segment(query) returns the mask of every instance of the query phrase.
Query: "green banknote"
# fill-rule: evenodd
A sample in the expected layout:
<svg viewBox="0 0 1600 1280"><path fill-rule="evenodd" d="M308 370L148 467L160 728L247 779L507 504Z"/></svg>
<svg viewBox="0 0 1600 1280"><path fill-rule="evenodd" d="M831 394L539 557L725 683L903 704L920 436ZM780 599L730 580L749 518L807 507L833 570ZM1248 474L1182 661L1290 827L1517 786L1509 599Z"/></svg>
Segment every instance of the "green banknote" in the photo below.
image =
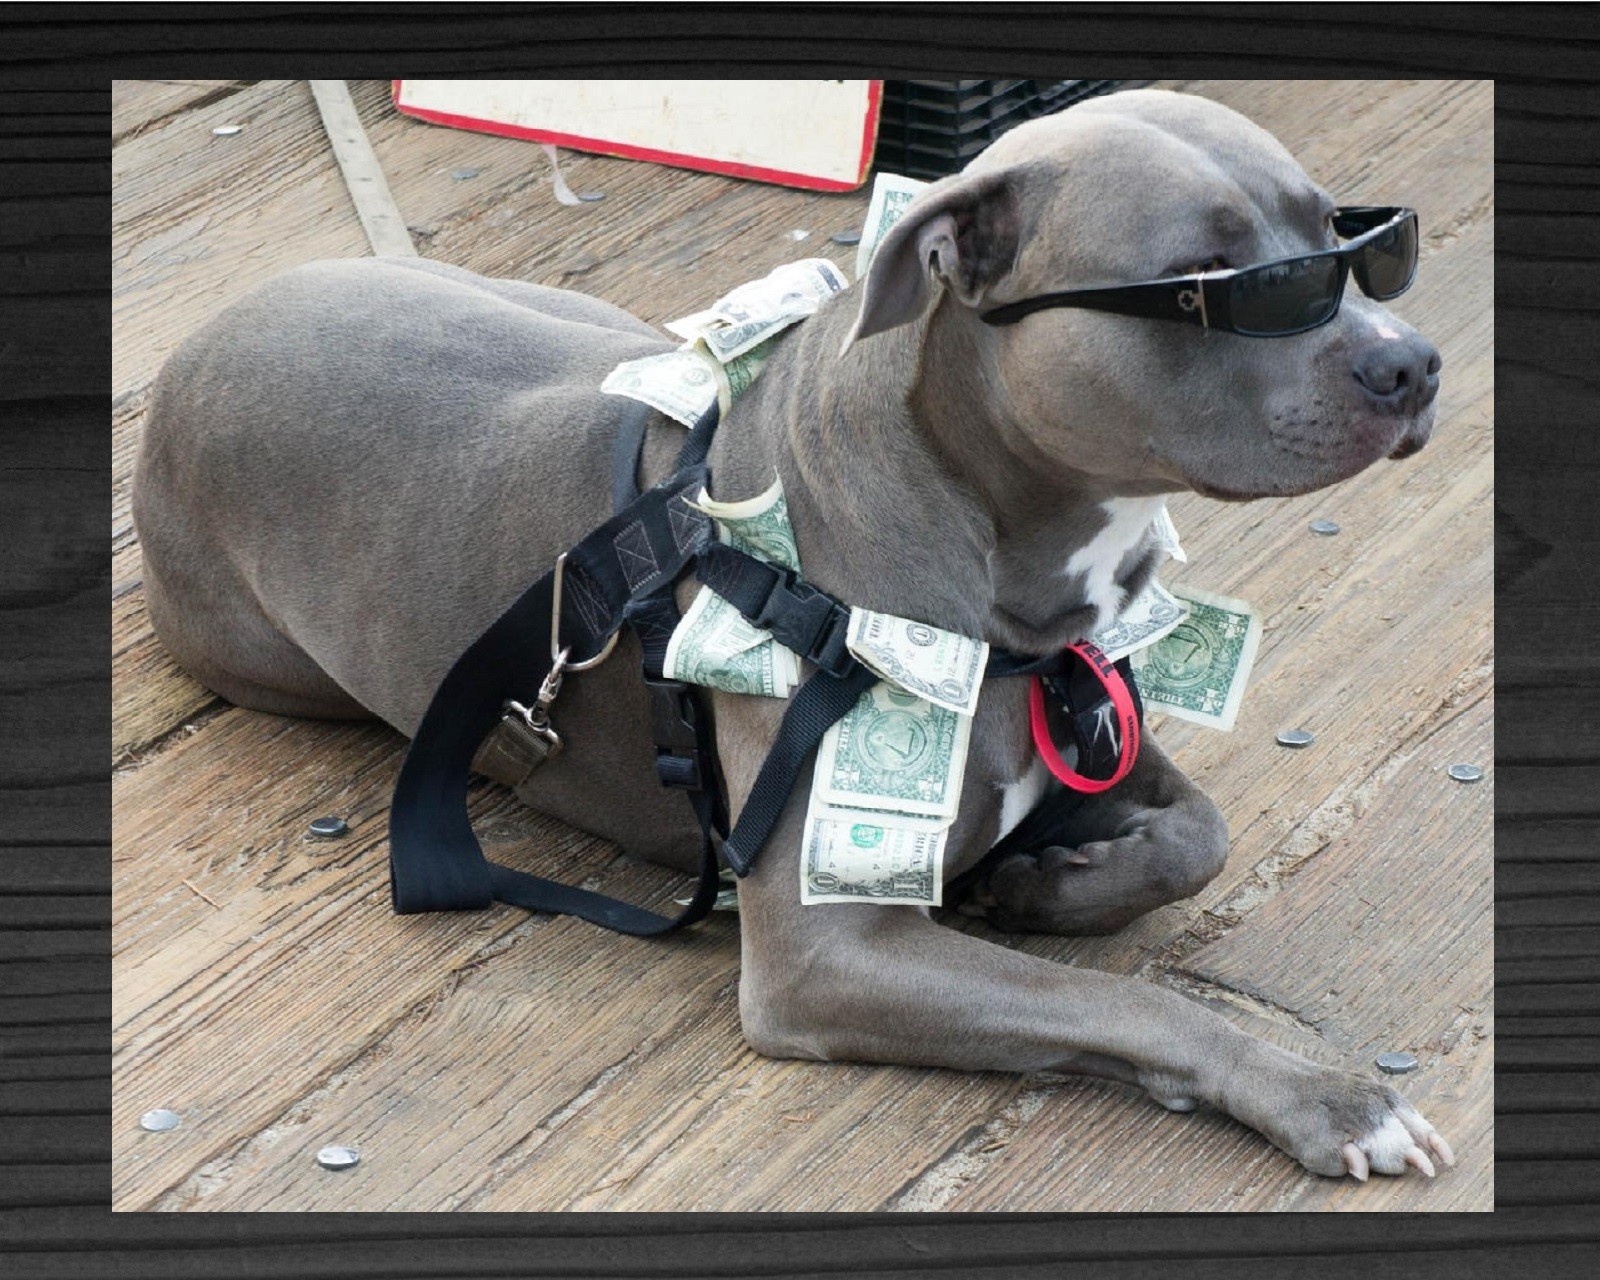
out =
<svg viewBox="0 0 1600 1280"><path fill-rule="evenodd" d="M799 661L792 651L776 643L768 632L750 625L732 605L703 586L670 637L663 670L668 677L736 693L787 698L799 679ZM736 503L717 502L703 492L695 505L715 519L721 539L757 557L790 568L799 569L798 553L779 479L756 497Z"/></svg>
<svg viewBox="0 0 1600 1280"><path fill-rule="evenodd" d="M1146 709L1225 731L1233 727L1261 638L1261 622L1247 603L1188 587L1172 589L1171 594L1188 607L1185 619L1156 643L1134 653L1131 660Z"/></svg>
<svg viewBox="0 0 1600 1280"><path fill-rule="evenodd" d="M881 681L868 690L844 718L827 731L819 747L812 788L825 803L846 807L950 819L956 814L970 738L972 719L909 693Z"/></svg>
<svg viewBox="0 0 1600 1280"><path fill-rule="evenodd" d="M899 175L880 171L876 176L858 248L855 268L858 281L865 277L876 249L888 232L900 219L915 196L930 184Z"/></svg>

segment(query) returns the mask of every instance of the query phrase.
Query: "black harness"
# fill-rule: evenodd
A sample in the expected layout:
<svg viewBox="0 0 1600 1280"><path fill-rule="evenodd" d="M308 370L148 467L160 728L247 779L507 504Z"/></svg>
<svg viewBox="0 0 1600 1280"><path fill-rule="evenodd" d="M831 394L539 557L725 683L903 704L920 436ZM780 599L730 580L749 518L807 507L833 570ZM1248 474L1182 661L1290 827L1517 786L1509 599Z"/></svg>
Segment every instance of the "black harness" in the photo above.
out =
<svg viewBox="0 0 1600 1280"><path fill-rule="evenodd" d="M498 901L537 911L571 915L637 937L666 933L702 919L714 905L720 883L716 839L727 863L741 878L751 870L809 757L824 735L879 678L846 650L849 608L788 571L716 540L711 519L689 504L711 485L706 459L720 415L715 404L690 431L671 476L641 494L635 478L652 409L636 403L619 431L614 454L613 517L586 536L516 600L459 658L439 686L412 741L397 782L389 817L392 902L397 913L483 909ZM659 780L685 794L702 833L701 863L696 891L680 915L667 916L603 895L488 862L466 813L468 778L475 755L493 732L504 756L541 758L555 738L543 716L565 675L604 658L622 626L631 627L641 647ZM791 699L750 796L731 831L707 701L700 687L664 677L667 644L680 619L673 587L690 570L747 619L817 668ZM1106 689L1071 652L1041 657L991 650L984 678L1041 675L1078 754L1078 769L1088 776L1108 777L1117 760L1096 728L1105 721ZM1083 797L1058 786L954 888L968 882L997 856L1047 843ZM1115 665L1138 703L1132 673L1125 658ZM532 687L541 691L532 709L518 702Z"/></svg>

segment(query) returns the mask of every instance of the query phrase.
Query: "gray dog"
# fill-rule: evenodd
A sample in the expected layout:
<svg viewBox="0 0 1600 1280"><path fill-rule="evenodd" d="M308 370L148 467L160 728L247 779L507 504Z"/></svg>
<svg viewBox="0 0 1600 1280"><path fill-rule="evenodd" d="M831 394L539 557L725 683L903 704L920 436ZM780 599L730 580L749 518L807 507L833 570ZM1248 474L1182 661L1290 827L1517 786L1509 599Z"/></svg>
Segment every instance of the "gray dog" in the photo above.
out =
<svg viewBox="0 0 1600 1280"><path fill-rule="evenodd" d="M710 457L719 500L753 496L780 474L808 580L847 602L1043 655L1109 622L1157 560L1149 525L1165 494L1186 489L1228 501L1308 492L1422 447L1431 429L1439 356L1417 333L1351 287L1329 323L1271 339L1062 304L1010 324L984 323L978 312L1060 291L1219 272L1334 248L1330 201L1274 139L1234 112L1197 98L1144 90L1096 100L1010 131L967 169L921 193L878 250L868 276L782 340L762 377L725 419ZM150 613L168 650L207 686L240 705L300 717L379 717L409 735L451 663L525 586L610 513L610 459L619 403L597 391L616 364L672 347L656 330L600 300L410 259L309 264L260 288L188 340L157 382L134 498ZM762 1054L1020 1072L1081 1071L1136 1085L1173 1111L1211 1103L1321 1175L1397 1173L1453 1160L1445 1140L1393 1089L1271 1046L1169 989L1032 957L940 926L919 907L800 904L797 867L808 784L801 783L741 893L743 1030ZM1080 806L1055 844L1000 861L964 904L1004 928L1070 934L1111 932L1158 905L1193 895L1222 869L1229 837L1218 811L1148 737L1130 777ZM517 787L526 803L667 865L693 868L699 839L684 804L657 784L644 690L625 646L615 660L569 681L557 711L569 750ZM946 877L971 868L1054 785L1030 754L1025 680L991 682L977 713ZM717 693L713 706L731 810L740 812L785 704ZM669 472L683 432L659 416L649 431L641 478L652 484ZM1215 276L1178 303L1216 310L1229 276Z"/></svg>

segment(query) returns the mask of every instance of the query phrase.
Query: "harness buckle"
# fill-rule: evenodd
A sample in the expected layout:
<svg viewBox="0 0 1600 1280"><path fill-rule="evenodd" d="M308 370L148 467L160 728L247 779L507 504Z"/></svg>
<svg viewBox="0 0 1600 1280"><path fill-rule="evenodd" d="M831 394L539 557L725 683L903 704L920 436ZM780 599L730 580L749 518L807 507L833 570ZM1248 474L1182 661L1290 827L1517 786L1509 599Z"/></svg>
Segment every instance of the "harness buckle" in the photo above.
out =
<svg viewBox="0 0 1600 1280"><path fill-rule="evenodd" d="M652 735L657 750L656 763L658 776L663 786L688 790L702 790L709 784L705 765L709 726L702 721L699 702L687 684L675 679L645 677L645 684L649 693Z"/></svg>
<svg viewBox="0 0 1600 1280"><path fill-rule="evenodd" d="M777 640L832 676L844 676L854 661L846 647L850 611L831 596L802 580L794 570L771 565L777 575L773 588L760 610L751 620L753 625L772 632Z"/></svg>

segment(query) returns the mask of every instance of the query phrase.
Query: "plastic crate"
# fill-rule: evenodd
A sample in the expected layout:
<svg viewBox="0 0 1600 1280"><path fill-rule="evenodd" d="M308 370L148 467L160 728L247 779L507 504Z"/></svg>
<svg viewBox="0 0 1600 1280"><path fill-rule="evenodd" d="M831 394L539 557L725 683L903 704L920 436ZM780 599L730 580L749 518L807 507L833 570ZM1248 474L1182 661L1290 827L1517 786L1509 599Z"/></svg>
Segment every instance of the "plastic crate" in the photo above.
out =
<svg viewBox="0 0 1600 1280"><path fill-rule="evenodd" d="M970 80L962 81L885 81L874 168L918 178L935 179L958 171L1004 132L1027 120L1054 113L1084 99L1129 86L1130 82L1113 80L1036 81L1030 80Z"/></svg>

